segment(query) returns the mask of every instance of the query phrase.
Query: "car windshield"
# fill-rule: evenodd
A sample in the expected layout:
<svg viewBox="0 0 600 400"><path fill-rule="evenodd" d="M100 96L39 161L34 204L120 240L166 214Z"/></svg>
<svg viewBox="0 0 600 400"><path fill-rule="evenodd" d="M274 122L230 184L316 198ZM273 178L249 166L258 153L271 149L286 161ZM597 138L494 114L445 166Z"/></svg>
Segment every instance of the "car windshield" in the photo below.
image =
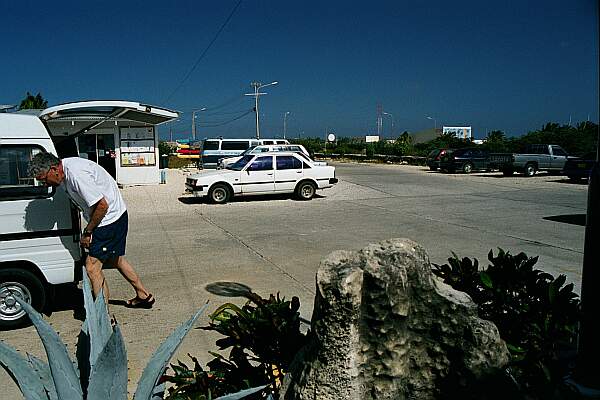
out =
<svg viewBox="0 0 600 400"><path fill-rule="evenodd" d="M233 164L226 168L228 169L237 171L241 171L254 157L253 155L245 155Z"/></svg>
<svg viewBox="0 0 600 400"><path fill-rule="evenodd" d="M239 155L244 156L251 153L251 151L255 149L258 146L254 146L250 147Z"/></svg>

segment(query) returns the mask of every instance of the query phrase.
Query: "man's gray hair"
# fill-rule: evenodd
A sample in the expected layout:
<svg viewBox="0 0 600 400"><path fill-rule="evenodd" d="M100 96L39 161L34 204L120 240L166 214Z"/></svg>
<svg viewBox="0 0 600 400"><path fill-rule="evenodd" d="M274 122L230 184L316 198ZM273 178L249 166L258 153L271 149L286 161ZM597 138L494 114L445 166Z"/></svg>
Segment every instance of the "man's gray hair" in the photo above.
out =
<svg viewBox="0 0 600 400"><path fill-rule="evenodd" d="M50 168L54 166L58 166L61 160L54 155L50 153L45 152L41 152L36 154L29 163L28 171L30 177L36 177L49 171Z"/></svg>

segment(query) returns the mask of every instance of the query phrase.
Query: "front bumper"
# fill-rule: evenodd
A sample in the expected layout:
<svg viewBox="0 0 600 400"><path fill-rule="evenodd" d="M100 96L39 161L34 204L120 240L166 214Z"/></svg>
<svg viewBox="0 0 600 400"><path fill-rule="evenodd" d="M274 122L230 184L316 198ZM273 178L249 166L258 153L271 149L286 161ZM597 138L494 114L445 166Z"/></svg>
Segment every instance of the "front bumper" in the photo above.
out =
<svg viewBox="0 0 600 400"><path fill-rule="evenodd" d="M204 186L195 186L192 184L186 181L185 186L185 191L192 194L196 197L203 197L207 195L207 193Z"/></svg>

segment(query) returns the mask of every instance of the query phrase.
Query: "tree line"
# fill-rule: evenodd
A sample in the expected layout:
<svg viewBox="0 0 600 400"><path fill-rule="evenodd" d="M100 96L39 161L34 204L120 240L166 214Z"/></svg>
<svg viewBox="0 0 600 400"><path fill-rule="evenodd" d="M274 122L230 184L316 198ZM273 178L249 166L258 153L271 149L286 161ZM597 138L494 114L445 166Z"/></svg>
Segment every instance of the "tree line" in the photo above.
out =
<svg viewBox="0 0 600 400"><path fill-rule="evenodd" d="M475 144L472 139L459 139L454 133L442 134L434 139L423 143L414 143L411 135L406 131L393 141L384 140L377 142L367 143L360 138L339 138L333 143L326 143L322 138L313 138L291 139L293 143L301 144L312 153L345 154L364 154L368 156L375 154L403 156L425 156L435 148L453 148L476 147L496 153L505 152L509 153L521 151L528 144L554 144L559 145L566 150L569 155L582 155L596 150L598 138L598 124L586 120L575 125L562 125L558 123L547 123L538 130L531 131L519 137L507 137L503 131L499 130L490 131L482 144Z"/></svg>

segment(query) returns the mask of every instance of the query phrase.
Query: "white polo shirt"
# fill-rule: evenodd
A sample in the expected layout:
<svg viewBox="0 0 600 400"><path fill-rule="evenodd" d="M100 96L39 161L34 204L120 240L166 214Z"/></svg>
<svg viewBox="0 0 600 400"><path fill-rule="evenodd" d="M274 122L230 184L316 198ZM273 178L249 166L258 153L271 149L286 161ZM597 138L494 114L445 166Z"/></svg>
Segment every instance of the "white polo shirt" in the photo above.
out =
<svg viewBox="0 0 600 400"><path fill-rule="evenodd" d="M82 209L85 219L89 222L91 213L91 207L104 197L108 204L108 211L98 226L104 226L116 221L121 217L126 210L126 206L116 182L103 167L94 162L79 157L63 158L62 163L65 176L63 183L67 193L74 202Z"/></svg>

